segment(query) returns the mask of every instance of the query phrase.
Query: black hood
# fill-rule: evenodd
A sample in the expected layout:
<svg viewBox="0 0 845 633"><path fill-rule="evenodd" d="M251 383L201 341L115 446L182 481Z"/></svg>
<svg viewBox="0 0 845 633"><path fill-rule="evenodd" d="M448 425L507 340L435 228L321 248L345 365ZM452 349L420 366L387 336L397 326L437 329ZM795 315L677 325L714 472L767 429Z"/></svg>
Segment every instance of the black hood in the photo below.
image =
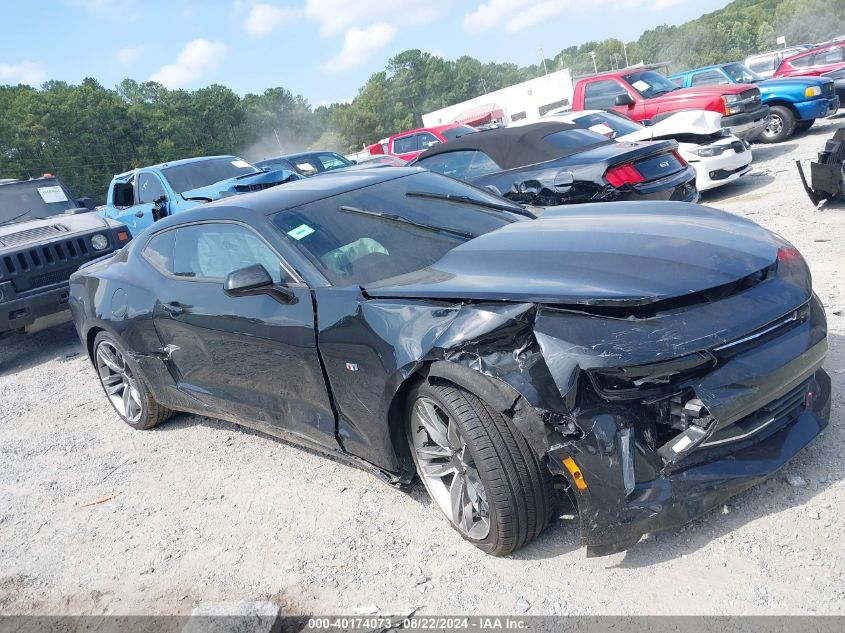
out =
<svg viewBox="0 0 845 633"><path fill-rule="evenodd" d="M372 297L406 297L440 299L495 300L584 305L644 305L734 283L775 263L778 249L784 244L778 237L750 221L714 209L685 203L622 202L561 207L548 210L541 219L514 223L464 243L424 270L369 285L365 290Z"/></svg>

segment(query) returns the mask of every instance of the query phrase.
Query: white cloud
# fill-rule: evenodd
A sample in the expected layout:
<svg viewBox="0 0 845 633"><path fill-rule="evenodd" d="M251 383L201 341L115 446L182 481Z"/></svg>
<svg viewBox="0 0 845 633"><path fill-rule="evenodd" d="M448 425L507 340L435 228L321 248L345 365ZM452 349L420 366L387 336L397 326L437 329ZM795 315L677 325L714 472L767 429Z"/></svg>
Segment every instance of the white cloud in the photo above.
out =
<svg viewBox="0 0 845 633"><path fill-rule="evenodd" d="M463 29L466 34L476 35L503 24L506 32L511 33L517 32L546 21L563 13L580 10L584 7L573 0L487 0L470 13L465 14L463 18ZM689 1L687 0L592 0L589 7L608 6L609 10L615 11L638 8L648 4L648 10L657 11Z"/></svg>
<svg viewBox="0 0 845 633"><path fill-rule="evenodd" d="M36 62L27 61L23 61L18 64L10 64L0 63L0 84L27 84L33 86L41 85L46 79L46 74L41 64Z"/></svg>
<svg viewBox="0 0 845 633"><path fill-rule="evenodd" d="M188 43L179 54L175 63L162 66L157 72L152 74L149 79L170 88L177 88L182 87L200 78L215 68L228 51L228 47L223 42L214 42L204 39L197 39Z"/></svg>
<svg viewBox="0 0 845 633"><path fill-rule="evenodd" d="M351 69L362 65L369 61L377 52L386 46L395 38L397 31L395 26L382 22L378 22L366 28L353 27L347 30L344 37L344 45L342 50L322 67L326 72L335 73Z"/></svg>
<svg viewBox="0 0 845 633"><path fill-rule="evenodd" d="M300 15L300 11L289 7L279 7L267 4L256 4L251 7L247 16L243 23L243 28L250 36L258 38L266 36L284 25L298 19Z"/></svg>
<svg viewBox="0 0 845 633"><path fill-rule="evenodd" d="M144 50L144 46L136 46L134 47L126 47L119 49L116 55L116 61L122 65L129 65L134 63L139 60Z"/></svg>
<svg viewBox="0 0 845 633"><path fill-rule="evenodd" d="M431 23L446 9L449 3L445 0L389 0L385 1L363 0L306 0L304 12L306 19L318 22L320 26L320 36L331 37L345 32L354 27L361 27L378 22L394 25L409 26L417 26Z"/></svg>

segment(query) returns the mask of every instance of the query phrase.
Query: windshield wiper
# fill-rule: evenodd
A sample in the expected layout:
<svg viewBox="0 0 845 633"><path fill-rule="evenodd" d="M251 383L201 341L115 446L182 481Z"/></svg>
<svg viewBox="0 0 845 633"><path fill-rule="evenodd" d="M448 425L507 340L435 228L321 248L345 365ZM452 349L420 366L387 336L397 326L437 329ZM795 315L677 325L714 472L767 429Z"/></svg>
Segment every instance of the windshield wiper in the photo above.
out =
<svg viewBox="0 0 845 633"><path fill-rule="evenodd" d="M410 191L404 194L409 197L415 197L442 200L508 212L517 214L532 218L536 218L533 214L525 209L517 205L500 204L481 200L462 195L446 194L432 192Z"/></svg>
<svg viewBox="0 0 845 633"><path fill-rule="evenodd" d="M13 223L22 218L32 211L32 209L30 209L14 217L7 220L0 222L0 226L2 226ZM33 217L32 219L45 219L43 218L37 218Z"/></svg>
<svg viewBox="0 0 845 633"><path fill-rule="evenodd" d="M418 222L395 214L369 210L348 206L341 206L340 210L344 212L352 213L380 218L386 220L411 225L426 230L439 233L449 233L468 240L474 239L476 235L449 228L436 226Z"/></svg>

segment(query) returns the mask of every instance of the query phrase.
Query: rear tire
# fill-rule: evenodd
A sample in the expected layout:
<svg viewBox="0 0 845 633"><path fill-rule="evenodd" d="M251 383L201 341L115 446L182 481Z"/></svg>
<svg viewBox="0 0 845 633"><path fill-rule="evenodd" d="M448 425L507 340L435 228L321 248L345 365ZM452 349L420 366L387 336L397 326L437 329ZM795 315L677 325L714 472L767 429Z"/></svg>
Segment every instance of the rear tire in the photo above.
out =
<svg viewBox="0 0 845 633"><path fill-rule="evenodd" d="M795 131L797 133L802 133L807 131L813 126L817 119L811 119L809 120L804 120L800 121L796 124Z"/></svg>
<svg viewBox="0 0 845 633"><path fill-rule="evenodd" d="M407 414L409 446L419 475L432 499L459 533L479 549L496 556L510 554L536 538L549 522L553 508L551 477L547 467L534 454L523 437L504 416L471 393L444 380L434 384L422 383L411 392L408 401Z"/></svg>
<svg viewBox="0 0 845 633"><path fill-rule="evenodd" d="M140 368L117 339L103 330L96 337L94 343L94 361L101 384L106 395L115 410L124 422L136 430L147 430L153 428L173 414L171 410L158 404L154 399L146 383Z"/></svg>
<svg viewBox="0 0 845 633"><path fill-rule="evenodd" d="M763 132L759 138L760 141L766 143L776 143L784 141L794 133L796 126L796 118L792 111L785 107L781 106L772 106L770 109L770 120Z"/></svg>

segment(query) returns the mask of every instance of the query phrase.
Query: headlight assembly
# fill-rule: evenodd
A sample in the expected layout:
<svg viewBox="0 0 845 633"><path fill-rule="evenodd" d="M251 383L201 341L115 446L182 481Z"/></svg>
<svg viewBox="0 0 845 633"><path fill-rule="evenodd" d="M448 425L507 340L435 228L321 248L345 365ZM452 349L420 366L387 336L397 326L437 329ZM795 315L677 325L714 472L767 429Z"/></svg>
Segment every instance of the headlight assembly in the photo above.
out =
<svg viewBox="0 0 845 633"><path fill-rule="evenodd" d="M805 97L812 98L821 95L822 91L819 86L810 86L805 89Z"/></svg>
<svg viewBox="0 0 845 633"><path fill-rule="evenodd" d="M109 243L108 239L105 235L101 234L96 234L92 236L91 241L94 250L99 251L105 250L109 247Z"/></svg>
<svg viewBox="0 0 845 633"><path fill-rule="evenodd" d="M728 148L724 146L706 146L691 150L693 154L702 157L714 157L719 156Z"/></svg>

